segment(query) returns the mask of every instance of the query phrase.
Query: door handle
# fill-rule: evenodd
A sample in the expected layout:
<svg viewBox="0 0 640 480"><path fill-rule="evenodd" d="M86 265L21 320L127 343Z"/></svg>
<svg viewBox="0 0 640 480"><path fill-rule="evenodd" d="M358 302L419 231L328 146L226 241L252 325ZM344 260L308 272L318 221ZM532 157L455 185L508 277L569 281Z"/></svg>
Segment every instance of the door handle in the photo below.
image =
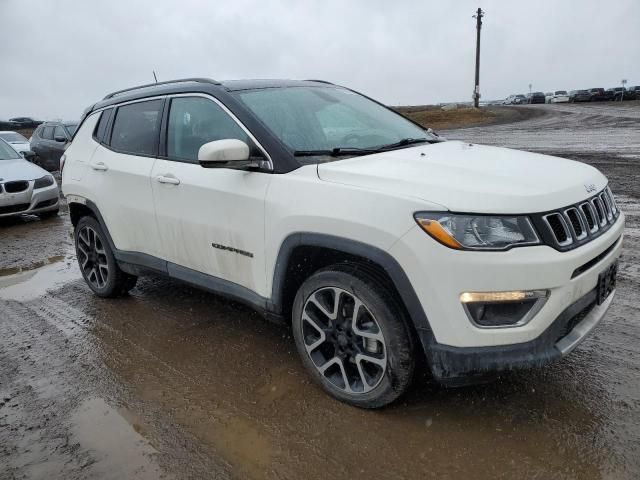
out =
<svg viewBox="0 0 640 480"><path fill-rule="evenodd" d="M161 175L156 177L156 180L160 183L175 185L179 185L181 181L177 178L173 176L165 176Z"/></svg>
<svg viewBox="0 0 640 480"><path fill-rule="evenodd" d="M102 162L96 162L98 163L91 164L91 168L97 171L107 171L108 169L108 167Z"/></svg>

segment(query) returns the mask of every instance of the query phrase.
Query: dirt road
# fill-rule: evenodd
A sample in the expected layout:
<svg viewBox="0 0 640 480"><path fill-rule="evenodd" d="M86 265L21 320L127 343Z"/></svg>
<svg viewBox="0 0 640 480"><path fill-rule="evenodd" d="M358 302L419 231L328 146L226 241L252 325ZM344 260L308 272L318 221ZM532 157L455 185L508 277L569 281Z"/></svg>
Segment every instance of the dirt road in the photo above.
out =
<svg viewBox="0 0 640 480"><path fill-rule="evenodd" d="M380 411L363 411L336 403L311 384L296 355L289 330L268 323L244 307L173 282L153 278L141 280L128 299L104 300L93 296L80 278L72 250L68 217L44 221L25 219L0 223L0 479L27 478L148 478L401 479L446 478L637 479L640 475L640 196L640 112L608 105L582 106L542 106L549 114L514 124L444 132L447 137L559 154L595 164L610 177L613 190L628 220L617 297L608 315L593 335L565 360L540 370L509 374L488 385L449 390L420 377L411 392L394 406Z"/></svg>

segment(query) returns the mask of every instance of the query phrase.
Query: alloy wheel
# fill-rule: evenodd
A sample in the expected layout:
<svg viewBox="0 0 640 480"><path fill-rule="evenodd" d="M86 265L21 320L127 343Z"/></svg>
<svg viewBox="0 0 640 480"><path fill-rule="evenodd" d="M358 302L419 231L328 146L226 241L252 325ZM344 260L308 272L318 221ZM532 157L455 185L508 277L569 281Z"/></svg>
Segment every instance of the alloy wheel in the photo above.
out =
<svg viewBox="0 0 640 480"><path fill-rule="evenodd" d="M92 286L98 289L103 289L106 285L108 281L110 273L108 264L106 251L102 240L97 232L91 226L84 226L78 233L76 242L78 259L79 264L85 278Z"/></svg>
<svg viewBox="0 0 640 480"><path fill-rule="evenodd" d="M364 303L355 294L336 287L324 287L313 292L306 301L302 314L302 334L305 348L309 357L320 374L336 388L350 394L364 394L374 389L383 378L387 367L387 349L382 331L376 319Z"/></svg>

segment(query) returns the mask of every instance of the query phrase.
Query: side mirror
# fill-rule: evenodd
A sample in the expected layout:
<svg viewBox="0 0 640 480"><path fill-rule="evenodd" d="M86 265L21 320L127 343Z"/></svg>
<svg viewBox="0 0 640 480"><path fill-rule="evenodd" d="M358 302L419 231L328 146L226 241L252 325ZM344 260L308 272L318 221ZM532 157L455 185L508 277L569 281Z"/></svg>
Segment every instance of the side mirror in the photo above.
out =
<svg viewBox="0 0 640 480"><path fill-rule="evenodd" d="M63 136L55 136L54 139L56 142L65 143L67 142L67 138Z"/></svg>
<svg viewBox="0 0 640 480"><path fill-rule="evenodd" d="M250 162L250 148L245 142L235 139L224 139L206 143L200 147L198 154L198 160L201 166L208 168L218 168L222 167L237 168L242 167L257 166Z"/></svg>
<svg viewBox="0 0 640 480"><path fill-rule="evenodd" d="M32 162L36 159L36 153L32 151L25 151L21 152L23 156L27 161Z"/></svg>

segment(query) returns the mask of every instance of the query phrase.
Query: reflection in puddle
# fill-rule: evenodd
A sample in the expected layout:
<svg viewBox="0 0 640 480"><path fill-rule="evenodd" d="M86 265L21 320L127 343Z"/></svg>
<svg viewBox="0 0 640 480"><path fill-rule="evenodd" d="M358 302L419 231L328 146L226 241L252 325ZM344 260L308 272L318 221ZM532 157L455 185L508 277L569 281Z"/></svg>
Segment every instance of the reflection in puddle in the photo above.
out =
<svg viewBox="0 0 640 480"><path fill-rule="evenodd" d="M83 449L90 451L95 461L90 467L91 473L88 477L110 479L156 479L162 477L162 472L153 458L158 452L129 424L125 418L100 398L92 398L84 402L76 411L72 417L71 431L73 436L73 441L79 443Z"/></svg>
<svg viewBox="0 0 640 480"><path fill-rule="evenodd" d="M51 257L48 261L42 262L44 266L37 265L32 268L12 268L0 270L0 299L23 301L31 300L44 295L49 291L59 287L71 281L82 278L73 255Z"/></svg>

